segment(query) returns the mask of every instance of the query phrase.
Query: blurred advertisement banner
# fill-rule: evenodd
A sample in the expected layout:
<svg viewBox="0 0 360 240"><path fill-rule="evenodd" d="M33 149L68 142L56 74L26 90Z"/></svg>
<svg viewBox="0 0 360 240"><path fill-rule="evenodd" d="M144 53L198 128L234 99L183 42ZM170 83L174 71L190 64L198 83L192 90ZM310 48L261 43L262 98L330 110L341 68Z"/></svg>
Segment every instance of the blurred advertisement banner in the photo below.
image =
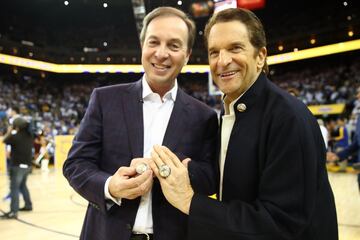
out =
<svg viewBox="0 0 360 240"><path fill-rule="evenodd" d="M265 7L265 0L237 0L237 7L241 8L245 8L251 10L257 9Z"/></svg>
<svg viewBox="0 0 360 240"><path fill-rule="evenodd" d="M232 8L237 8L237 4L236 0L214 0L215 7L214 8L214 13L218 12L225 9Z"/></svg>

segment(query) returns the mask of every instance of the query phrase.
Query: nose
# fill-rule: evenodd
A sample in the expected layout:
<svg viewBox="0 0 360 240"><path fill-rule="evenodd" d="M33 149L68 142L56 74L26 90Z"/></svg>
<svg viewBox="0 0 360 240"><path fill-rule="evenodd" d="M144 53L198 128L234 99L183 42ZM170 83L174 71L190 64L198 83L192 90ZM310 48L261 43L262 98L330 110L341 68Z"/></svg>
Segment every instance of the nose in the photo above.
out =
<svg viewBox="0 0 360 240"><path fill-rule="evenodd" d="M232 57L231 56L227 51L223 50L222 49L219 53L219 57L218 64L220 66L225 66L229 65L232 61Z"/></svg>
<svg viewBox="0 0 360 240"><path fill-rule="evenodd" d="M163 45L159 45L157 49L156 48L155 56L159 59L164 59L168 58L169 54L167 50L167 47Z"/></svg>

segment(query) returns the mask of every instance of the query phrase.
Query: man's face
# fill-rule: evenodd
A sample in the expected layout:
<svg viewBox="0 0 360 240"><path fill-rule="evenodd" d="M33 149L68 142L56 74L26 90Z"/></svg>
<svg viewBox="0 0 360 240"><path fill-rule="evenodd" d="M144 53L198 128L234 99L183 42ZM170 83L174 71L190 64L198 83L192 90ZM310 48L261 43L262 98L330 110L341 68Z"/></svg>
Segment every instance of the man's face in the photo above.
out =
<svg viewBox="0 0 360 240"><path fill-rule="evenodd" d="M239 21L233 21L229 22L217 23L211 29L208 38L208 55L210 68L212 76L216 84L224 94L226 94L229 100L232 101L239 97L242 93L246 91L257 78L260 73L265 62L266 54L266 48L264 47L257 52L250 42L248 31L245 25Z"/></svg>
<svg viewBox="0 0 360 240"><path fill-rule="evenodd" d="M187 46L188 38L188 29L186 23L178 17L174 16L161 16L152 20L148 26L142 48L142 62L150 87L154 90L159 87L169 86L173 86L175 79L189 59L190 53Z"/></svg>

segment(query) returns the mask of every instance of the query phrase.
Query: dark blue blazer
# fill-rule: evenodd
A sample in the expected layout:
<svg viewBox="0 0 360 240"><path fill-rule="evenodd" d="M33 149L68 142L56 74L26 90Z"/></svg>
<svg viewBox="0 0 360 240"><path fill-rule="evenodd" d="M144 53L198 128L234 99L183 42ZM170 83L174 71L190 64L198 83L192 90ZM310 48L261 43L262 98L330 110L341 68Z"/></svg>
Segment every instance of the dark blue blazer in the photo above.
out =
<svg viewBox="0 0 360 240"><path fill-rule="evenodd" d="M325 147L317 121L304 104L269 81L262 73L254 84L234 105L236 120L230 136L224 168L223 187L223 201L219 202L200 194L195 194L190 207L189 228L189 240L205 239L210 240L220 239L243 240L334 240L338 239L337 224L335 205L325 166ZM245 111L241 112L236 109L239 103L244 103L247 107Z"/></svg>
<svg viewBox="0 0 360 240"><path fill-rule="evenodd" d="M120 166L129 166L132 159L143 156L143 125L142 84L140 80L135 83L111 86L95 89L91 96L89 105L63 167L63 172L72 187L90 203L87 210L80 239L93 240L129 240L139 204L140 198L133 200L122 199L121 206L113 205L108 211L104 195L104 185L107 178L116 172ZM189 163L189 173L192 186L195 191L207 195L216 192L214 168L218 122L216 113L206 105L186 94L179 88L174 106L162 144L168 147L182 160L188 156L193 160ZM155 240L184 240L187 233L187 216L169 204L162 193L159 182L156 178L152 189L153 203L152 209L153 213L154 234Z"/></svg>
<svg viewBox="0 0 360 240"><path fill-rule="evenodd" d="M356 127L355 134L350 145L338 153L337 154L341 160L343 160L353 155L357 154L358 162L360 162L360 116L358 116L357 121Z"/></svg>

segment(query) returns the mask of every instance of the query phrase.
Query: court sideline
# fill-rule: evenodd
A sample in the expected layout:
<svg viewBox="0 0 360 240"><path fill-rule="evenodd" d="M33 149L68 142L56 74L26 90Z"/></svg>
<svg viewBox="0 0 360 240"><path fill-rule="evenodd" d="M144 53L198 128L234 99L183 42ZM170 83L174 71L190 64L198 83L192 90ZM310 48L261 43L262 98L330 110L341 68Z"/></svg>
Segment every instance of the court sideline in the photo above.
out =
<svg viewBox="0 0 360 240"><path fill-rule="evenodd" d="M34 211L30 212L19 212L19 216L18 220L0 220L0 239L23 240L47 239L58 240L68 240L77 239L80 234L82 223L86 208L87 202L71 189L60 171L51 170L49 173L43 173L39 170L35 169L28 179L28 186L30 190L34 207ZM360 239L360 195L357 186L356 175L351 173L329 173L329 177L335 196L339 225L339 232L340 240L356 240ZM0 195L2 199L8 192L8 177L4 174L0 174ZM8 211L9 207L9 201L0 200L0 210L4 211Z"/></svg>

